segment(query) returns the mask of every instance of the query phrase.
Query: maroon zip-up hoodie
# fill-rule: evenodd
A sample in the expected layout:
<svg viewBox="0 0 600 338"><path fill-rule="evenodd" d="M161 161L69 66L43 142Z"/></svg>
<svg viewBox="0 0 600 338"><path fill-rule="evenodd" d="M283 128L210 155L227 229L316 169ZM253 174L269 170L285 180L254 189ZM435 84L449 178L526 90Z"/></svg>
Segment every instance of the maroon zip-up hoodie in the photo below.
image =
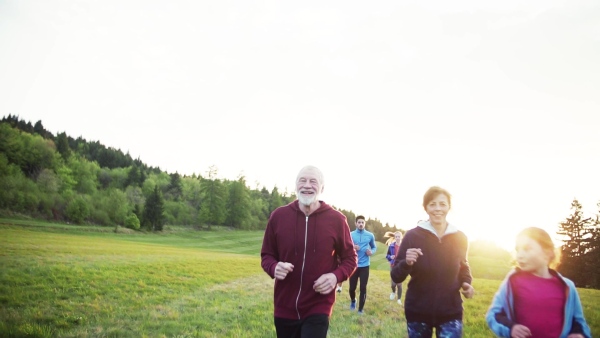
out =
<svg viewBox="0 0 600 338"><path fill-rule="evenodd" d="M322 314L331 315L336 296L334 290L326 295L320 294L313 289L314 282L322 275L326 273L334 273L338 282L346 280L353 272L357 265L357 259L346 218L343 214L322 201L319 208L308 216L300 210L298 200L287 205L280 207L273 211L269 219L265 233L261 253L261 266L270 277L274 278L275 267L279 261L293 263L294 269L282 280L275 280L274 293L274 316L279 318L296 319L302 319L314 314Z"/></svg>

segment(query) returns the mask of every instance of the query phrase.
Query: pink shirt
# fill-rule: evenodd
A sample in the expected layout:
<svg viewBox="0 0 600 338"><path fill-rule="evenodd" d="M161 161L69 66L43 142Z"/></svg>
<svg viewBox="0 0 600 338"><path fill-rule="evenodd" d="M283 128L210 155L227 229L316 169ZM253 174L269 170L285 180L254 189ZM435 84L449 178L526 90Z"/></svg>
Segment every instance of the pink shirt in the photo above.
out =
<svg viewBox="0 0 600 338"><path fill-rule="evenodd" d="M532 338L559 337L562 332L564 308L566 300L565 287L557 277L547 278L538 277L530 273L522 273L514 276L511 280L512 287L514 291L514 305L516 322L529 328L532 334Z"/></svg>

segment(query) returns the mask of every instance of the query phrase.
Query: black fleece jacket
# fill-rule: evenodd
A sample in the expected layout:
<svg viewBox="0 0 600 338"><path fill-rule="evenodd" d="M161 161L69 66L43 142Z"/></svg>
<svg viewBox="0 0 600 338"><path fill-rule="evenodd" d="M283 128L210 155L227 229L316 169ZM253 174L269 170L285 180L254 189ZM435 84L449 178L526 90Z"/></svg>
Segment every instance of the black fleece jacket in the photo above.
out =
<svg viewBox="0 0 600 338"><path fill-rule="evenodd" d="M440 238L428 228L430 222L424 222L418 226L406 232L402 242L394 265L390 273L393 281L397 283L404 281L410 275L405 301L405 314L407 321L423 322L432 325L437 325L451 320L462 319L463 310L460 289L463 282L472 283L472 277L467 260L468 240L464 233L455 229L448 232ZM421 248L423 255L419 256L414 266L409 266L406 262L406 251L410 248Z"/></svg>

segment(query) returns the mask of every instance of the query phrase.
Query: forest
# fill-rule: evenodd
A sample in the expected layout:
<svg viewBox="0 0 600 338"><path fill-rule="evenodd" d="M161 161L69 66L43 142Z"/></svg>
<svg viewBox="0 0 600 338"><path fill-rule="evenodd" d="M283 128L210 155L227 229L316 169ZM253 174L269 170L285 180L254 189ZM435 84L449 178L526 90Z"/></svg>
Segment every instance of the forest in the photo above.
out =
<svg viewBox="0 0 600 338"><path fill-rule="evenodd" d="M34 124L9 114L0 121L0 216L25 215L29 217L73 224L92 224L100 226L128 228L137 231L162 231L165 225L176 224L199 230L211 230L211 226L223 226L243 230L259 230L265 228L270 213L276 208L295 200L295 192L280 192L276 186L270 190L258 184L251 188L242 175L233 180L220 178L216 167L212 166L203 174L182 175L163 171L158 167L147 166L140 158L135 159L120 150L104 146L100 141L89 141L81 136L74 138L64 132L55 135L44 128L41 120ZM557 233L562 239L560 272L571 279L580 287L600 288L600 213L589 217L583 214L581 205L575 198L571 206L572 214L557 225ZM374 233L378 241L385 242L385 234L390 231L403 230L375 219L367 219L367 228ZM355 213L333 205L349 219L350 228L354 228ZM473 245L470 250L486 251L485 245Z"/></svg>
<svg viewBox="0 0 600 338"><path fill-rule="evenodd" d="M1 178L0 209L28 215L32 217L78 224L94 224L102 226L121 226L136 229L160 231L165 224L177 224L203 229L210 229L212 225L228 226L234 229L264 229L270 214L275 208L295 200L295 192L282 192L276 187L270 190L263 186L250 187L242 175L233 180L219 178L217 168L212 166L203 174L184 175L166 172L157 167L148 166L140 159L134 159L120 150L105 146L98 141L88 141L82 137L74 138L63 132L54 135L43 127L42 120L33 124L10 115L0 120L0 168ZM385 233L397 229L387 224L383 226L378 219L369 219L368 226L382 239ZM355 218L354 212L337 208L350 220Z"/></svg>

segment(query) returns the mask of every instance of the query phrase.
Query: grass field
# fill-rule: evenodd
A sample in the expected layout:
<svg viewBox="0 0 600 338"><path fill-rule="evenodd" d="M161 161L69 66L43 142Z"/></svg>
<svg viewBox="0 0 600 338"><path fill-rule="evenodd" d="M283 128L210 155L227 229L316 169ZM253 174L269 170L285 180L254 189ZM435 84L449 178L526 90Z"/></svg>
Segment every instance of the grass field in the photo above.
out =
<svg viewBox="0 0 600 338"><path fill-rule="evenodd" d="M232 231L218 228L214 231L193 231L177 227L167 227L164 234L150 234L103 227L62 225L28 220L0 219L0 336L5 337L275 337L272 319L272 280L261 270L259 253L262 239L262 231ZM338 298L331 320L329 337L406 337L406 327L402 308L394 301L389 300L389 268L385 259L385 244L379 243L379 250L373 258L365 315L360 317L348 310L347 282ZM509 267L508 262L500 262L484 257L470 257L477 296L465 302L465 337L493 337L484 320L484 315L495 291ZM600 332L600 290L579 289L585 313L593 332Z"/></svg>

